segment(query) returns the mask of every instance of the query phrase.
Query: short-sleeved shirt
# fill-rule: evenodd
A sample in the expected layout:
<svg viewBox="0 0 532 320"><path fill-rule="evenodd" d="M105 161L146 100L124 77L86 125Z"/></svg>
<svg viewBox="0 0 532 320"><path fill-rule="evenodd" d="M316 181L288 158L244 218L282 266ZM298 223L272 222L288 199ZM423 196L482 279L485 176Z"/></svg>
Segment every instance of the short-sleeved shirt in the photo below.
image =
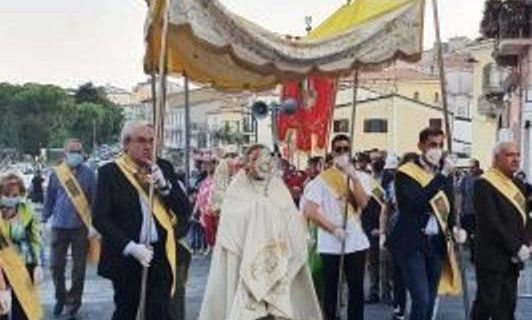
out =
<svg viewBox="0 0 532 320"><path fill-rule="evenodd" d="M338 227L342 227L345 208L345 202L337 197L333 190L327 184L322 178L318 176L306 186L301 207L303 208L306 203L311 202L318 204L320 212L329 222ZM362 228L360 218L356 216L351 216L348 220L346 230L345 253L351 253L366 250L369 246L369 241ZM341 254L341 250L342 242L333 235L323 229L318 229L318 244L317 249L319 253L330 254ZM365 192L369 195L371 194L371 181L369 175L357 171L359 180Z"/></svg>

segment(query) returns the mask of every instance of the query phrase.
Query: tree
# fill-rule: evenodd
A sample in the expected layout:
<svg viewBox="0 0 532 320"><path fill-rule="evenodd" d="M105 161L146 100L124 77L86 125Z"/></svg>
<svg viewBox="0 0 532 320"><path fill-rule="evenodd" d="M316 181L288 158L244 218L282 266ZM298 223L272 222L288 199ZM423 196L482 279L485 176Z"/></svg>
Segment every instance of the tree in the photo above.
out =
<svg viewBox="0 0 532 320"><path fill-rule="evenodd" d="M79 104L85 102L105 105L113 103L107 98L105 91L103 87L95 87L91 81L80 86L76 91L74 95L75 102Z"/></svg>
<svg viewBox="0 0 532 320"><path fill-rule="evenodd" d="M38 154L41 147L61 147L66 139L72 137L78 137L84 142L88 151L92 149L93 124L96 128L98 143L109 143L115 141L123 121L122 110L101 94L100 89L94 89L92 84L80 86L73 98L66 90L56 86L36 84L14 85L6 83L0 83L0 144L0 148L14 148L22 153L34 155ZM76 95L79 102L76 104Z"/></svg>

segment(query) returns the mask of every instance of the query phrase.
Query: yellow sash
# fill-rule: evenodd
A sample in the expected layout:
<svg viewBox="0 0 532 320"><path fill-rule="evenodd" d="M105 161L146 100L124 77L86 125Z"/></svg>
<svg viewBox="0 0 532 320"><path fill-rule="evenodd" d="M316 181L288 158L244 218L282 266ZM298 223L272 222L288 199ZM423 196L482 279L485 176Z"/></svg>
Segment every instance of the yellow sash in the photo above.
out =
<svg viewBox="0 0 532 320"><path fill-rule="evenodd" d="M502 194L517 210L520 214L524 224L526 225L527 220L526 207L526 199L520 190L514 183L511 179L504 175L499 169L492 168L482 175L482 178L489 182L492 186Z"/></svg>
<svg viewBox="0 0 532 320"><path fill-rule="evenodd" d="M28 319L33 320L37 320L43 318L43 312L40 303L40 299L31 280L30 275L26 271L26 267L23 260L3 234L0 234L0 266L7 279L13 291L21 305Z"/></svg>
<svg viewBox="0 0 532 320"><path fill-rule="evenodd" d="M443 191L439 191L431 200L430 198L430 204L441 227L444 233L447 233L447 223L450 212L450 204L449 200L446 195ZM405 174L414 180L422 187L426 187L431 182L434 177L434 175L426 171L416 164L410 162L400 167L398 171Z"/></svg>
<svg viewBox="0 0 532 320"><path fill-rule="evenodd" d="M378 182L373 178L371 178L371 194L374 199L378 202L381 207L384 207L386 204L386 195L384 190Z"/></svg>
<svg viewBox="0 0 532 320"><path fill-rule="evenodd" d="M176 241L174 231L174 226L177 222L174 214L168 210L166 208L158 196L154 196L153 200L152 213L155 218L167 233L165 247L167 261L170 265L172 273L172 284L171 295L173 296L175 292L176 266L177 261L176 252ZM134 176L138 172L137 167L126 155L123 155L115 161L121 171L136 190L145 203L149 204L149 197Z"/></svg>
<svg viewBox="0 0 532 320"><path fill-rule="evenodd" d="M87 228L89 231L92 225L91 220L91 211L90 206L84 192L72 171L66 163L63 163L55 168L55 172L58 178L58 179L74 206L81 219ZM98 263L101 249L101 242L96 238L89 238L89 246L87 254L89 262L94 264Z"/></svg>
<svg viewBox="0 0 532 320"><path fill-rule="evenodd" d="M447 239L447 247L448 255L442 267L442 272L439 285L438 292L439 295L449 295L453 296L460 295L462 290L462 286L459 268L457 263L456 256L453 244L449 237ZM448 198L443 191L439 191L430 201L430 205L434 212L440 226L445 234L448 234L448 219L450 212L450 203ZM398 171L405 174L417 182L421 187L425 187L431 182L434 177L434 175L421 168L421 167L414 163L407 163L399 168Z"/></svg>
<svg viewBox="0 0 532 320"><path fill-rule="evenodd" d="M347 182L347 176L341 171L335 167L331 167L320 174L320 178L326 183L337 197L345 202L351 195L351 190L348 189ZM359 213L355 209L351 203L348 203L348 217Z"/></svg>
<svg viewBox="0 0 532 320"><path fill-rule="evenodd" d="M63 163L55 168L55 171L58 179L72 202L81 219L87 228L90 228L91 224L91 213L90 206L81 187L78 182L76 178L67 164Z"/></svg>

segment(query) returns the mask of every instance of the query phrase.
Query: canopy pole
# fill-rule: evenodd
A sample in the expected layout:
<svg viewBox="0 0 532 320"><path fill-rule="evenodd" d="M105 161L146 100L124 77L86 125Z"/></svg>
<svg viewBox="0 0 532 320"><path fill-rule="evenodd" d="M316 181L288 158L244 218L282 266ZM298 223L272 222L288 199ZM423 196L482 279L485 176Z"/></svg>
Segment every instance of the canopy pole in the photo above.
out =
<svg viewBox="0 0 532 320"><path fill-rule="evenodd" d="M442 101L447 142L449 154L453 152L453 134L451 130L450 117L450 113L448 108L447 93L447 86L445 74L445 70L440 29L440 23L437 0L432 0L436 42L436 48L437 52ZM461 277L463 295L464 315L466 320L470 320L470 304L466 268L465 270L466 260L463 250L463 245L459 244L457 247L460 273ZM461 228L461 220L459 214L455 212L455 222L457 227ZM456 196L456 188L453 189Z"/></svg>
<svg viewBox="0 0 532 320"><path fill-rule="evenodd" d="M160 149L164 142L160 134L163 123L163 118L166 100L166 76L167 48L169 17L170 9L169 0L164 0L163 6L165 6L163 20L163 26L161 40L161 47L159 59L159 70L158 87L153 98L155 108L153 121L155 135L152 158L153 164L156 164L157 158L160 153ZM143 266L141 280L141 286L139 304L137 312L136 320L146 320L146 299L148 275L148 268ZM147 219L146 227L147 229L147 237L139 240L149 247L151 243L152 219ZM150 215L153 210L155 190L154 184L150 182L149 193L149 205ZM154 86L154 77L152 77L152 91ZM156 98L158 92L161 98Z"/></svg>
<svg viewBox="0 0 532 320"><path fill-rule="evenodd" d="M358 101L359 73L358 65L355 69L353 76L353 85L352 110L350 132L350 138L351 142L350 149L351 147L350 156L350 161L354 160L353 159L353 151L352 153L355 132L356 116L356 109ZM343 268L345 257L346 239L344 238L341 243L341 252L339 264L338 277L337 296L336 317L341 318L340 314L341 304L341 298L343 278ZM345 202L343 220L342 227L345 233L346 230L349 216L349 208L351 180L348 175L347 182L347 193L344 200Z"/></svg>
<svg viewBox="0 0 532 320"><path fill-rule="evenodd" d="M185 184L187 191L190 187L190 154L191 148L190 144L191 130L190 121L191 123L190 116L190 99L189 80L188 76L184 73L184 79L185 101L185 180L186 178Z"/></svg>
<svg viewBox="0 0 532 320"><path fill-rule="evenodd" d="M437 0L432 0L433 8L435 30L436 42L436 48L438 61L439 73L441 92L442 97L441 98L443 108L445 129L446 133L448 150L452 153L453 149L452 142L453 141L452 136L450 120L449 121L450 115L448 107L447 94L447 85L445 75L445 70L443 57L443 53L440 30L440 22L439 17Z"/></svg>

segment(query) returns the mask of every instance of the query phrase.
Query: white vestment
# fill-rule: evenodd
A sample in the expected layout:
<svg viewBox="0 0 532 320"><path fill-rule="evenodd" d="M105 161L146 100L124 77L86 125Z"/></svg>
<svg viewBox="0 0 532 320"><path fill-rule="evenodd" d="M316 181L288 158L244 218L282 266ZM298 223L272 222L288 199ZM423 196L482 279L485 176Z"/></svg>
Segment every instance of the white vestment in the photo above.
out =
<svg viewBox="0 0 532 320"><path fill-rule="evenodd" d="M280 179L275 177L268 185L249 179L242 169L235 177L225 194L213 257L199 320L254 320L269 316L275 319L312 320L322 320L321 313L307 263L306 228L304 219L298 212L286 187Z"/></svg>

